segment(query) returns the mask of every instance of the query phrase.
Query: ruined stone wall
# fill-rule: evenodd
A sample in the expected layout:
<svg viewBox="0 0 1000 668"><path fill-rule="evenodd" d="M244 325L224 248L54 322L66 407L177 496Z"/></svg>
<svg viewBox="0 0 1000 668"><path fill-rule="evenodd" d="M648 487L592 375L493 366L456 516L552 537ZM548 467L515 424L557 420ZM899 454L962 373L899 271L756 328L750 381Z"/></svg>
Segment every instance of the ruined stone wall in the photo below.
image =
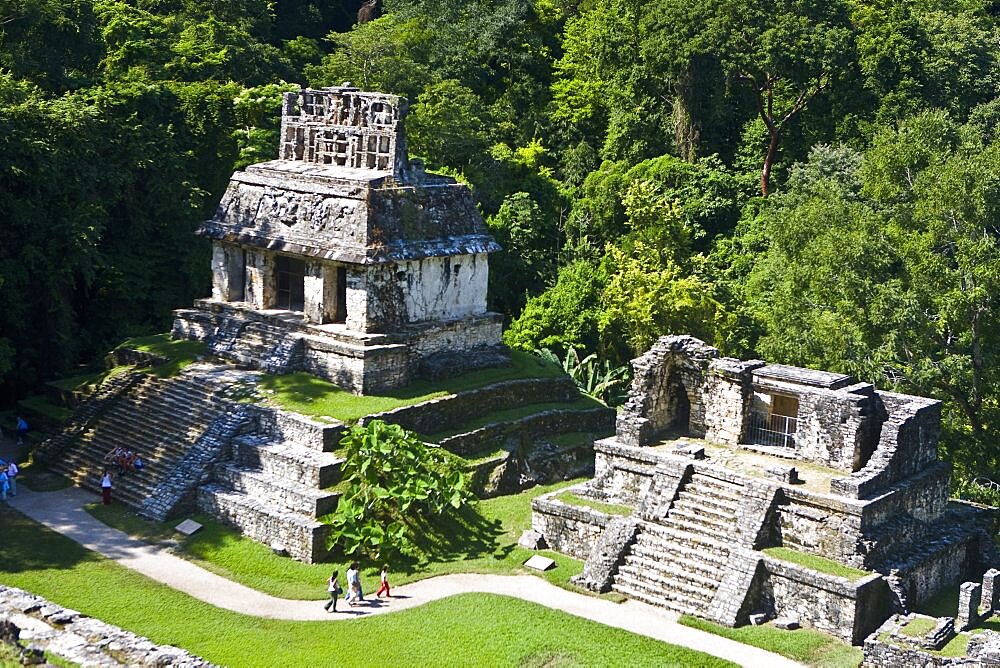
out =
<svg viewBox="0 0 1000 668"><path fill-rule="evenodd" d="M608 502L637 506L653 484L656 467L661 459L654 454L644 452L640 449L621 445L616 437L596 441L594 445L595 459L594 487L606 492Z"/></svg>
<svg viewBox="0 0 1000 668"><path fill-rule="evenodd" d="M941 402L926 398L879 391L876 395L888 416L882 424L877 447L865 466L848 477L833 479L830 490L835 494L851 498L868 498L876 492L923 470L937 461L937 445L940 433Z"/></svg>
<svg viewBox="0 0 1000 668"><path fill-rule="evenodd" d="M748 417L747 408L752 392L752 371L765 363L756 361L744 362L729 358L717 358L710 361L708 373L703 384L703 397L701 402L704 407L704 438L715 442L734 445L742 442Z"/></svg>
<svg viewBox="0 0 1000 668"><path fill-rule="evenodd" d="M910 555L906 563L885 565L897 571L906 595L907 603L911 609L931 599L942 589L957 585L972 575L977 577L980 573L973 573L977 560L975 539L967 534L962 537L960 530L949 536L947 532L935 536L921 552Z"/></svg>
<svg viewBox="0 0 1000 668"><path fill-rule="evenodd" d="M428 375L422 368L424 361L433 356L443 354L447 357L454 358L463 351L473 351L500 346L504 320L500 314L486 313L481 315L410 325L401 328L398 333L407 340L411 367L415 374L422 377ZM446 359L447 364L454 366L458 372L476 367L455 359Z"/></svg>
<svg viewBox="0 0 1000 668"><path fill-rule="evenodd" d="M303 354L303 370L329 380L335 384L356 393L367 393L404 386L410 381L410 370L405 346L393 346L388 349L369 351L358 351L357 356L352 356L341 346L324 345L320 340L308 339Z"/></svg>
<svg viewBox="0 0 1000 668"><path fill-rule="evenodd" d="M559 409L548 410L512 421L490 424L474 430L442 439L439 444L444 448L457 454L468 455L506 448L515 447L529 450L533 441L547 434L562 434L576 432L585 432L598 435L608 434L613 430L614 410L603 406L596 406L592 408L567 410Z"/></svg>
<svg viewBox="0 0 1000 668"><path fill-rule="evenodd" d="M593 509L568 505L551 497L552 493L532 500L532 529L542 535L551 549L585 561L590 554L592 548L599 540L602 533L612 517Z"/></svg>
<svg viewBox="0 0 1000 668"><path fill-rule="evenodd" d="M0 632L6 641L19 641L24 645L46 651L62 659L61 665L86 666L169 666L175 668L211 668L213 664L178 647L156 644L149 639L59 605L24 590L0 585Z"/></svg>
<svg viewBox="0 0 1000 668"><path fill-rule="evenodd" d="M464 391L451 396L434 399L411 406L406 406L365 418L364 422L379 419L422 434L429 434L448 430L467 422L470 416L508 409L531 403L570 401L579 398L580 394L574 382L567 376L555 378L535 378L506 381L483 388Z"/></svg>
<svg viewBox="0 0 1000 668"><path fill-rule="evenodd" d="M674 425L694 436L703 436L706 432L703 384L710 361L718 357L718 350L691 336L666 336L660 338L648 352L632 361L634 375L628 398L618 418L617 431L619 440L625 445L642 446L651 444L662 438L664 431Z"/></svg>
<svg viewBox="0 0 1000 668"><path fill-rule="evenodd" d="M853 644L860 643L862 639L882 622L889 613L889 590L881 576L876 574L856 581L820 573L792 564L780 561L765 555L763 561L767 571L767 579L760 593L764 605L772 605L776 615L790 617L814 628L827 632Z"/></svg>

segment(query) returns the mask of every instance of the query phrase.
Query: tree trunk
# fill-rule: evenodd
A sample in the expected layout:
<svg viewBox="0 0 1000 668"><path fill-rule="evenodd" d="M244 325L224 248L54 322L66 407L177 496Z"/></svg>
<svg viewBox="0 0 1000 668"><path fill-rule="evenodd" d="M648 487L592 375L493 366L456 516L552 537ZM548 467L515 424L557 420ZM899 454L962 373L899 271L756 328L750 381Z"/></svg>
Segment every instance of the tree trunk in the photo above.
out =
<svg viewBox="0 0 1000 668"><path fill-rule="evenodd" d="M765 158L762 170L760 183L762 196L766 197L769 193L769 182L772 165L775 159L780 138L777 128L768 123L769 140L768 149Z"/></svg>

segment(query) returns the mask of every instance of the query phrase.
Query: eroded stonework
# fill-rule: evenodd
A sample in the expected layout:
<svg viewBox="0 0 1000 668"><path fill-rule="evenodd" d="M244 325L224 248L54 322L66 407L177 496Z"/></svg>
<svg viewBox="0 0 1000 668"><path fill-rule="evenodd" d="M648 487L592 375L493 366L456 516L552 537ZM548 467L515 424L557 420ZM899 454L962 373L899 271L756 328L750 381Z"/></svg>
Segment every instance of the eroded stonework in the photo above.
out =
<svg viewBox="0 0 1000 668"><path fill-rule="evenodd" d="M840 374L721 357L716 349L690 336L666 336L632 364L635 372L627 403L617 417L617 436L596 442L595 479L573 489L577 496L629 508L638 529L622 542L621 523L605 513L543 496L533 502L533 527L548 545L586 560L584 585L600 590L612 589L631 597L732 625L746 623L750 613L787 617L859 643L895 610L907 610L999 562L989 531L996 517L992 511L949 500L950 467L936 458L941 406L936 400L881 391ZM818 557L856 569L849 578L802 565Z"/></svg>
<svg viewBox="0 0 1000 668"><path fill-rule="evenodd" d="M202 225L198 233L213 241L213 296L175 314L174 337L208 340L214 353L252 367L279 373L303 369L362 394L402 386L429 367L447 368L440 358L454 356L458 372L498 362L502 317L487 311L488 254L500 248L487 229L469 189L451 178L424 173L421 164L408 161L403 123L407 100L391 95L363 92L347 86L285 94L279 159L254 165L234 174L213 218Z"/></svg>

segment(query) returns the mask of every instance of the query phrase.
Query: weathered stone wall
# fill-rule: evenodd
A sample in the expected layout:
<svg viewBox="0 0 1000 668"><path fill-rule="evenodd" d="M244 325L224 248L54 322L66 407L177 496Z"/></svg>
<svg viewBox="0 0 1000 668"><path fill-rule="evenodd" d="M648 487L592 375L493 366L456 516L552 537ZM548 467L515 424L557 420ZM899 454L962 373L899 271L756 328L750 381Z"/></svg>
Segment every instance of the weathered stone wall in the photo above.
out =
<svg viewBox="0 0 1000 668"><path fill-rule="evenodd" d="M594 509L572 506L552 498L556 493L551 493L532 500L532 529L542 535L551 549L585 561L612 517Z"/></svg>
<svg viewBox="0 0 1000 668"><path fill-rule="evenodd" d="M861 540L862 509L828 497L820 497L798 490L785 488L784 499L778 506L780 539L780 544L801 551L826 557L859 568L864 567L864 557L859 548Z"/></svg>
<svg viewBox="0 0 1000 668"><path fill-rule="evenodd" d="M486 296L489 270L487 255L483 253L474 255L463 255L427 258L400 263L396 271L404 274L402 278L406 319L408 323L439 319L449 319L486 313Z"/></svg>
<svg viewBox="0 0 1000 668"><path fill-rule="evenodd" d="M289 512L283 515L275 513L273 509L262 505L255 505L252 499L239 506L226 505L203 488L198 491L198 507L203 511L222 521L240 528L244 534L267 544L279 544L293 557L307 563L314 563L325 560L330 554L325 546L331 527L322 523L305 521L301 515Z"/></svg>
<svg viewBox="0 0 1000 668"><path fill-rule="evenodd" d="M600 482L593 486L605 492L610 502L637 506L649 490L653 482L655 470L661 458L653 453L645 452L640 448L623 446L616 437L596 441L594 445L595 457L595 480Z"/></svg>
<svg viewBox="0 0 1000 668"><path fill-rule="evenodd" d="M467 422L470 416L508 409L528 404L549 402L572 401L580 396L578 389L569 377L564 376L557 378L540 378L505 381L483 388L470 390L377 414L364 418L362 424L377 419L398 425L421 434L429 434L449 430Z"/></svg>
<svg viewBox="0 0 1000 668"><path fill-rule="evenodd" d="M708 374L704 384L703 394L705 438L715 442L734 445L743 442L748 417L747 410L751 393L751 377L753 369L763 364L762 362L744 362L728 358L717 358L710 361Z"/></svg>
<svg viewBox="0 0 1000 668"><path fill-rule="evenodd" d="M659 339L648 352L632 361L634 375L628 399L618 417L617 432L619 440L625 445L642 446L651 444L660 439L665 431L674 426L695 436L702 436L706 433L703 382L711 361L719 356L718 350L691 336L666 336Z"/></svg>
<svg viewBox="0 0 1000 668"><path fill-rule="evenodd" d="M848 477L833 479L830 490L835 494L851 498L867 498L880 490L921 471L937 461L937 446L940 430L941 402L925 398L879 391L876 395L888 416L882 424L877 447L865 466Z"/></svg>
<svg viewBox="0 0 1000 668"><path fill-rule="evenodd" d="M214 665L184 650L168 645L157 645L149 639L58 605L21 589L0 585L0 622L4 627L4 634L11 640L18 640L22 645L49 652L63 659L68 665L91 666L116 666L121 665L151 667L170 666L176 668L208 668Z"/></svg>
<svg viewBox="0 0 1000 668"><path fill-rule="evenodd" d="M363 394L402 386L408 383L411 376L406 348L402 345L372 349L351 350L342 345L330 344L321 340L309 338L303 353L303 370L329 380L335 384L356 393Z"/></svg>
<svg viewBox="0 0 1000 668"><path fill-rule="evenodd" d="M305 446L309 448L329 452L335 450L347 429L346 424L322 422L301 414L281 410L256 404L247 405L254 419L255 432L265 434L276 439Z"/></svg>
<svg viewBox="0 0 1000 668"><path fill-rule="evenodd" d="M830 633L848 642L857 644L889 615L889 590L882 577L876 574L856 581L820 573L792 564L780 561L765 555L763 561L767 571L767 580L761 591L763 605L773 610L777 616L790 617L810 626Z"/></svg>
<svg viewBox="0 0 1000 668"><path fill-rule="evenodd" d="M573 578L573 582L592 591L601 592L610 591L619 565L634 542L640 526L639 520L634 517L613 517L607 523L604 530L592 547L585 561L581 574Z"/></svg>
<svg viewBox="0 0 1000 668"><path fill-rule="evenodd" d="M500 345L503 326L502 315L494 313L486 313L482 315L403 326L397 334L407 341L410 367L413 372L418 371L423 360L437 354L476 350Z"/></svg>
<svg viewBox="0 0 1000 668"><path fill-rule="evenodd" d="M922 550L910 554L900 555L900 561L883 563L883 568L893 571L901 580L901 585L908 605L911 609L930 599L943 589L958 584L971 577L976 577L980 574L976 572L978 564L975 537L961 527L947 528L930 536Z"/></svg>
<svg viewBox="0 0 1000 668"><path fill-rule="evenodd" d="M595 407L587 409L559 409L549 410L512 421L490 424L474 430L442 439L439 443L442 447L457 454L469 454L483 452L508 446L512 443L526 443L542 435L575 432L585 432L599 435L609 433L613 430L614 410L606 407Z"/></svg>
<svg viewBox="0 0 1000 668"><path fill-rule="evenodd" d="M799 405L798 432L796 436L796 455L803 459L846 471L852 471L861 466L861 453L869 433L867 422L871 398L845 391L809 388L798 391Z"/></svg>

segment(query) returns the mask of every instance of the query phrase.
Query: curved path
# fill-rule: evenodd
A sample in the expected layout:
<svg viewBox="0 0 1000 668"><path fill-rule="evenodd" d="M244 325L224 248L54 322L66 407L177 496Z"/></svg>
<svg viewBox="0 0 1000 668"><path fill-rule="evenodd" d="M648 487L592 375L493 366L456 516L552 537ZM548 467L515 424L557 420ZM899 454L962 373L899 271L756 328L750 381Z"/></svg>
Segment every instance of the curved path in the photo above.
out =
<svg viewBox="0 0 1000 668"><path fill-rule="evenodd" d="M75 487L44 493L33 492L21 485L18 496L8 500L9 504L27 516L72 539L87 548L170 587L215 606L251 616L290 620L318 620L333 621L386 613L417 606L423 603L461 593L479 592L511 596L655 639L708 653L746 666L780 668L800 665L782 656L678 624L676 614L635 601L617 603L562 589L540 578L528 575L508 576L477 574L458 574L434 577L394 588L392 600L369 600L366 604L353 607L342 605L339 613L331 614L323 611L323 602L281 599L247 587L210 572L157 546L140 541L93 518L82 506L99 498Z"/></svg>

